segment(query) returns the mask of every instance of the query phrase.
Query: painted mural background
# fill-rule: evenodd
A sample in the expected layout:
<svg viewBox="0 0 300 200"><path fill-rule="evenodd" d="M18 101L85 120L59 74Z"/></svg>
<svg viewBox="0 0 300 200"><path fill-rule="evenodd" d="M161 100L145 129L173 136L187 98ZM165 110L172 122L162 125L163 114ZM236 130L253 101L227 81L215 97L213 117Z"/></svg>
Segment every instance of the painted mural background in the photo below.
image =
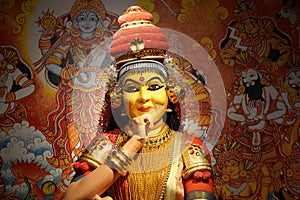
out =
<svg viewBox="0 0 300 200"><path fill-rule="evenodd" d="M72 178L72 162L95 135L100 133L107 119L100 113L105 94L106 83L112 78L111 59L108 53L112 35L118 29L117 18L129 5L139 5L153 14L155 24L163 28L168 37L172 52L182 56L174 59L181 65L180 70L188 80L195 84L201 111L198 132L199 136L207 143L213 157L214 175L216 194L219 199L300 199L300 143L299 139L300 81L300 4L295 0L265 0L261 1L237 0L233 1L219 0L155 0L122 1L72 0L61 1L31 0L0 0L0 138L0 167L1 171L0 186L0 199L59 199ZM90 26L83 29L80 22L90 21ZM87 19L80 15L81 11L90 11Z"/></svg>

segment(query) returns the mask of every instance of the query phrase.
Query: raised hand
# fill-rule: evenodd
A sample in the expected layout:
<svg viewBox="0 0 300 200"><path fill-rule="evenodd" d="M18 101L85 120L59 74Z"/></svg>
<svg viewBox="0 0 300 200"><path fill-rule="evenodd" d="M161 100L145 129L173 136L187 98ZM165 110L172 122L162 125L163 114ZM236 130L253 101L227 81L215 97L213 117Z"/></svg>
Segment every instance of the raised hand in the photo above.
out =
<svg viewBox="0 0 300 200"><path fill-rule="evenodd" d="M147 132L153 128L154 126L153 121L150 115L148 114L143 114L143 115L136 117L131 120L133 120L132 127L133 135L136 135L140 137L141 138L146 138L147 136Z"/></svg>

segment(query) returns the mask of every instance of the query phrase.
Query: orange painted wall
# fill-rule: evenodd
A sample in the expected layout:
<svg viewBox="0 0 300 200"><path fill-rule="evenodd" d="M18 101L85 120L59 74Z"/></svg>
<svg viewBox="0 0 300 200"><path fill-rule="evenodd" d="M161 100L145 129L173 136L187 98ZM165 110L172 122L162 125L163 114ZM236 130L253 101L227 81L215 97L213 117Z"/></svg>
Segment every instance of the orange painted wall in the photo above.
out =
<svg viewBox="0 0 300 200"><path fill-rule="evenodd" d="M122 2L103 0L104 8L94 6L99 15L104 12L108 25L107 30L102 34L111 36L118 27L116 19L128 6L137 4L153 14L153 22L168 34L171 50L181 55L193 64L192 68L204 75L209 89L212 106L209 129L203 137L212 153L216 196L220 199L300 199L300 143L299 139L300 83L300 3L294 0L233 1L219 0L179 0L149 1L143 0ZM57 76L45 68L44 64L56 47L63 49L62 44L84 48L88 48L102 36L93 35L97 38L91 42L76 39L76 29L72 33L71 15L88 8L73 3L76 1L17 0L0 0L0 78L0 150L0 166L1 174L0 195L1 199L23 199L35 196L41 199L60 199L72 176L71 163L95 134L98 118L93 118L98 113L94 110L101 107L101 99L91 98L104 95L99 89L104 85L90 86L74 86L64 77L62 72ZM46 42L40 43L41 36L54 36ZM106 71L102 69L88 68L96 71L99 76ZM69 44L65 33L71 34L73 43ZM88 102L96 106L79 105L78 102ZM77 112L72 112L72 105L78 106ZM63 62L71 62L66 54ZM55 63L60 62L52 58L49 62ZM77 118L81 119L79 123L75 123ZM48 54L42 51L50 49ZM94 111L88 113L88 108ZM102 80L108 77L102 76Z"/></svg>

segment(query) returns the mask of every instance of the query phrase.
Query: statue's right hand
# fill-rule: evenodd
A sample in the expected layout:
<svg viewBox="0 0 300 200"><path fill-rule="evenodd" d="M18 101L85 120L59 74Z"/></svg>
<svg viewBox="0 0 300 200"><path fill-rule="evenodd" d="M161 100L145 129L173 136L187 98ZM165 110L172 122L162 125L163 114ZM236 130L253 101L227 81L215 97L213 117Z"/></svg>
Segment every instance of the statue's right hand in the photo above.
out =
<svg viewBox="0 0 300 200"><path fill-rule="evenodd" d="M148 133L149 129L152 129L154 125L153 126L153 121L150 115L148 114L143 114L143 115L136 117L131 120L133 120L132 127L134 136L135 135L139 136L141 138L146 138L147 136L147 131Z"/></svg>

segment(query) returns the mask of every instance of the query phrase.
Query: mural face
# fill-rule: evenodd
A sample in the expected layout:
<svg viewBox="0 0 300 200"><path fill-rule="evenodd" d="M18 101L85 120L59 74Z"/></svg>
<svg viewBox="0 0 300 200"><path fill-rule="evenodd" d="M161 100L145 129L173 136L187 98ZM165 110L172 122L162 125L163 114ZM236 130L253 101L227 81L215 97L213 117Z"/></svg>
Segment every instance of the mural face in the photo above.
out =
<svg viewBox="0 0 300 200"><path fill-rule="evenodd" d="M189 87L185 87L185 95L190 97L184 103L181 113L187 119L180 125L187 134L199 137L207 144L213 160L214 183L217 199L293 199L300 198L299 146L300 74L299 2L294 0L286 1L263 1L245 0L227 1L223 0L185 1L128 1L124 2L91 0L70 0L66 1L7 1L0 5L0 20L2 25L0 36L0 150L0 199L60 199L74 176L73 163L94 138L105 130L111 115L102 112L109 84L116 76L115 68L111 66L114 61L109 52L112 38L118 27L118 18L129 5L139 5L153 14L153 21L157 26L164 27L170 45L172 60L180 67L173 69L179 72L174 82L148 84L140 83L151 78L151 73L134 74L139 83L138 87L126 86L128 91L137 88L152 94L156 104L167 109L166 94L173 92L180 97L180 91L174 90L165 92L165 85L171 86L183 77L187 80ZM128 105L133 102L134 92L127 92ZM126 110L136 117L139 108Z"/></svg>

